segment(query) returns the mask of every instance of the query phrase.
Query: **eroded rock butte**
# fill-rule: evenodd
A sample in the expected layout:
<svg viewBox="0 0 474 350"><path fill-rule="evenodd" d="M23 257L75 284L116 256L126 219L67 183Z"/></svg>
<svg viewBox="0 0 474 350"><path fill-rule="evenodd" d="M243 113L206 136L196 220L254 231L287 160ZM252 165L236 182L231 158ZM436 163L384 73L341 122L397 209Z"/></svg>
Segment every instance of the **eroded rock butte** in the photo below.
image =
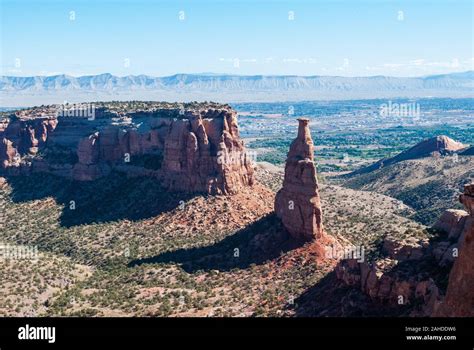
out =
<svg viewBox="0 0 474 350"><path fill-rule="evenodd" d="M224 195L237 193L243 187L252 186L254 182L253 165L239 136L236 112L228 106L211 103L176 104L149 102L131 104L115 102L100 104L95 108L93 118L88 118L70 108L67 113L58 113L63 107L58 105L35 108L14 113L0 120L0 172L6 175L25 175L35 172L46 172L83 181L90 181L108 175L112 169L122 171L131 176L155 176L167 189L172 190Z"/></svg>

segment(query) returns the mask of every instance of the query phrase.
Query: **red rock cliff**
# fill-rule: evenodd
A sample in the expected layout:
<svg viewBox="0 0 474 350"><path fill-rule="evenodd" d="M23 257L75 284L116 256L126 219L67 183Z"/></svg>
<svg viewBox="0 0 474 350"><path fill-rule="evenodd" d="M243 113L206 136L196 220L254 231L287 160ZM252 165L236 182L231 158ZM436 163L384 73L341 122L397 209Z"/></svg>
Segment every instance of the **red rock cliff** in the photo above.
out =
<svg viewBox="0 0 474 350"><path fill-rule="evenodd" d="M0 168L5 169L11 166L19 166L19 155L35 155L41 147L45 144L49 134L56 128L57 122L56 118L50 118L46 117L44 118L21 120L17 119L10 122L4 121L0 122Z"/></svg>
<svg viewBox="0 0 474 350"><path fill-rule="evenodd" d="M419 240L413 237L403 239L386 237L383 246L384 258L369 263L365 262L359 263L354 260L347 260L340 262L336 268L336 276L347 285L357 286L372 299L393 305L399 305L399 298L403 296L403 304L412 305L411 316L430 316L453 317L474 316L474 265L472 259L474 255L474 183L465 187L465 192L460 198L468 213L461 210L447 210L433 228L444 231L443 239L431 242L427 239ZM445 295L439 285L435 284L435 274L438 279L445 276L438 275L443 269L453 263L450 273L448 285ZM401 262L405 262L406 266L401 270L395 269ZM457 250L459 254L453 254Z"/></svg>
<svg viewBox="0 0 474 350"><path fill-rule="evenodd" d="M252 163L239 136L236 113L228 110L211 110L198 113L186 113L186 119L174 121L170 126L164 145L163 173L165 186L173 190L190 190L214 194L235 194L243 187L253 185L254 181Z"/></svg>
<svg viewBox="0 0 474 350"><path fill-rule="evenodd" d="M96 113L96 118L92 120L80 117L58 116L55 106L40 107L30 110L25 110L0 123L0 154L1 170L11 175L19 174L20 167L22 174L34 171L45 171L64 176L68 176L80 181L90 181L106 175L114 168L130 174L156 177L168 189L174 191L203 192L211 194L233 194L254 183L253 164L239 135L236 112L228 106L213 104L191 104L186 111L174 105L156 102L149 110L130 111L128 105L116 103L112 106L100 107ZM150 169L143 166L143 156L155 159L155 167ZM41 148L48 157L33 157Z"/></svg>
<svg viewBox="0 0 474 350"><path fill-rule="evenodd" d="M452 317L470 317L474 316L474 218L474 184L465 186L464 194L460 195L460 200L464 205L470 216L467 220L464 231L461 235L459 246L459 252L449 276L449 281L446 295L443 301L434 313L435 316Z"/></svg>

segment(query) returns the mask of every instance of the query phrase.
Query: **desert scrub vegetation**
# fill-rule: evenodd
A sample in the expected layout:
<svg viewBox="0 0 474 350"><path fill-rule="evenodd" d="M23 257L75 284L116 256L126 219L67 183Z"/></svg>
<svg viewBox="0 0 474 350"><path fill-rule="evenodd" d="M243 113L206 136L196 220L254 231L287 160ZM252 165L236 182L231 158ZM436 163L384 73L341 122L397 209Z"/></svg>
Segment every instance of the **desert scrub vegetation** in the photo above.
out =
<svg viewBox="0 0 474 350"><path fill-rule="evenodd" d="M2 283L0 287L0 316L41 316L49 314L49 308L59 293L70 288L76 283L87 278L93 270L89 267L73 263L70 259L64 257L60 257L47 253L39 253L37 259L7 258L0 258L0 279Z"/></svg>
<svg viewBox="0 0 474 350"><path fill-rule="evenodd" d="M257 196L257 205L248 207L245 197L227 198L165 193L153 179L125 179L121 173L114 173L109 177L92 183L80 184L47 175L38 174L28 178L9 179L9 185L0 191L0 205L7 220L0 234L0 239L6 242L37 245L41 253L64 262L47 271L15 268L18 274L28 276L31 285L6 285L10 295L3 300L3 309L15 314L38 313L42 315L95 316L194 316L291 315L294 311L292 301L318 282L331 270L331 266L320 266L289 251L258 260L254 238L270 243L278 233L278 221L267 216L274 206L270 195ZM401 228L417 229L420 225L400 216L409 209L392 198L347 189L320 182L326 229L332 234L344 237L353 243L374 247L388 233L406 234ZM282 174L265 173L276 190L281 186ZM240 249L239 261L230 260L235 247ZM17 289L36 297L18 296L10 291ZM71 197L76 200L76 210L69 209ZM148 263L133 265L132 261L151 259ZM89 272L77 273L82 268ZM152 259L165 256L169 259Z"/></svg>
<svg viewBox="0 0 474 350"><path fill-rule="evenodd" d="M228 251L241 246L241 259L252 259L247 253L247 235L235 235L249 223L258 219L270 210L272 202L250 209L238 198L234 201L216 197L194 196L189 198L182 194L166 194L155 182L144 179L129 180L114 172L109 178L92 183L80 184L45 174L38 174L31 177L10 179L7 187L0 190L0 204L7 220L0 234L0 239L11 243L37 245L41 253L59 261L68 261L46 271L14 267L16 273L32 279L28 282L18 279L22 284L5 286L8 296L4 300L4 313L81 316L117 316L132 315L155 316L184 315L250 315L261 302L261 291L281 286L294 285L295 293L302 292L306 284L299 280L316 281L306 274L295 274L294 280L288 282L288 275L276 276L270 260L228 269L219 268L228 264ZM162 262L130 266L132 260L157 256L182 249L204 249L221 244L227 237L231 237L218 253L205 259L215 269L199 268L186 271L184 262ZM287 298L279 298L270 304L274 308L283 309ZM270 223L255 225L253 234L269 229ZM79 278L74 274L79 265L88 271ZM134 211L147 214L137 218L129 217ZM75 211L68 208L72 197L76 203ZM181 209L177 205L181 200L185 203ZM164 208L162 202L174 204ZM246 213L235 217L231 213ZM18 289L19 295L10 292ZM262 196L262 203L269 198Z"/></svg>

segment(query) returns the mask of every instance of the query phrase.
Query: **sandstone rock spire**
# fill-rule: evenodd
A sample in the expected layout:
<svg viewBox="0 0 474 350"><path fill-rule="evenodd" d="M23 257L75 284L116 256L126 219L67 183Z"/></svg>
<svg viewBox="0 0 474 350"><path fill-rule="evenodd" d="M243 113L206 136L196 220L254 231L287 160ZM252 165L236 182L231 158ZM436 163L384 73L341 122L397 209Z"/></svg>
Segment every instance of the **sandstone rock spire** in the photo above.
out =
<svg viewBox="0 0 474 350"><path fill-rule="evenodd" d="M314 147L309 128L309 119L303 118L299 118L298 136L292 143L288 154L285 169L285 175L282 189L277 193L275 201L275 211L285 227L295 240L310 241L320 238L323 234L322 213L315 167L314 162Z"/></svg>

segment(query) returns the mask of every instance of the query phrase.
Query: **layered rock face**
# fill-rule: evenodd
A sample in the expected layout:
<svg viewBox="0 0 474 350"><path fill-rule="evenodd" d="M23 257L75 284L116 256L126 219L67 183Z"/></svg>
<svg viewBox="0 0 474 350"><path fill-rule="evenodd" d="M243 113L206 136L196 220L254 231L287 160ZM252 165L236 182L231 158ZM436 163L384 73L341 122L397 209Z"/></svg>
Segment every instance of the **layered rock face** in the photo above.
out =
<svg viewBox="0 0 474 350"><path fill-rule="evenodd" d="M163 172L167 174L164 181L166 186L173 190L185 190L190 188L194 190L215 194L232 194L237 192L244 186L253 186L253 167L250 159L239 136L236 113L232 111L224 111L214 110L203 114L186 113L186 118L172 123L169 130L164 146Z"/></svg>
<svg viewBox="0 0 474 350"><path fill-rule="evenodd" d="M0 123L0 152L1 172L10 175L26 174L39 171L69 177L81 181L90 181L108 175L113 168L134 176L154 176L166 189L214 194L233 194L254 183L253 165L239 136L236 112L226 105L191 105L184 109L180 105L153 103L144 110L131 109L128 104L119 105L119 111L116 103L111 106L107 105L97 108L94 119L57 114L58 106L50 106L21 111Z"/></svg>
<svg viewBox="0 0 474 350"><path fill-rule="evenodd" d="M171 122L163 120L161 124L153 123L153 129L149 130L141 130L131 125L108 125L103 129L88 136L80 139L77 145L77 155L78 161L74 166L72 170L72 177L76 180L83 181L94 180L100 177L108 175L113 167L124 166L126 171L129 165L135 164L135 160L140 157L146 155L152 155L157 156L162 154L165 140L168 128ZM148 172L143 171L144 174Z"/></svg>
<svg viewBox="0 0 474 350"><path fill-rule="evenodd" d="M277 193L275 201L275 211L285 227L295 240L310 241L323 237L322 212L319 193L318 192L318 184L314 162L314 148L308 124L309 119L299 118L298 136L292 143L286 161L284 181L282 189Z"/></svg>
<svg viewBox="0 0 474 350"><path fill-rule="evenodd" d="M0 164L1 168L5 169L11 166L19 166L21 155L34 155L38 153L39 148L44 146L47 140L49 134L53 132L57 125L57 119L46 117L44 118L22 120L16 119L10 122L4 120L0 122Z"/></svg>
<svg viewBox="0 0 474 350"><path fill-rule="evenodd" d="M461 236L459 246L459 255L456 259L449 276L449 280L446 295L440 306L435 310L434 315L437 316L470 317L474 316L474 218L474 184L465 186L464 194L460 195L460 200L464 205L469 214L464 231Z"/></svg>

